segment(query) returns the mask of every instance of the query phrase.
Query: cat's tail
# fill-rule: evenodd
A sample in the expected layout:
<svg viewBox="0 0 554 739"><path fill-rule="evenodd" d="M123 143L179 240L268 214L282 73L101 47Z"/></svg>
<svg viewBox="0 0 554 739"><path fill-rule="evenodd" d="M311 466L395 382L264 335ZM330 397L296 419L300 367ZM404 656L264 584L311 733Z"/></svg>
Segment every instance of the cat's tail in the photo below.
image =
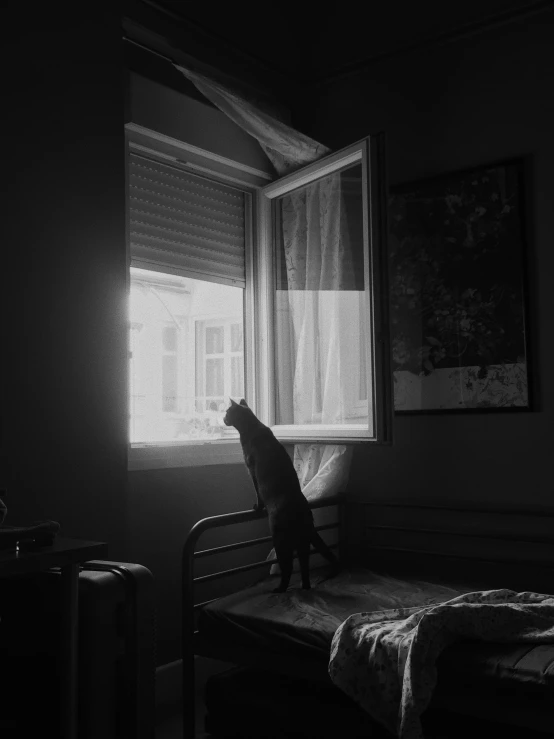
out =
<svg viewBox="0 0 554 739"><path fill-rule="evenodd" d="M337 558L326 543L321 537L318 532L314 528L312 532L310 541L318 553L325 557L332 565L339 566L339 562Z"/></svg>

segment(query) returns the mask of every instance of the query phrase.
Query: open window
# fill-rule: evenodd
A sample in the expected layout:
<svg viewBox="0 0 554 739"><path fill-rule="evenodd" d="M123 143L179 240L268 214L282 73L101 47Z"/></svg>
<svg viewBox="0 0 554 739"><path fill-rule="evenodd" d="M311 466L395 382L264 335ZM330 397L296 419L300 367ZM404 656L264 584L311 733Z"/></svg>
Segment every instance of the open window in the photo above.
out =
<svg viewBox="0 0 554 739"><path fill-rule="evenodd" d="M230 397L243 398L283 442L390 442L391 399L387 319L386 266L383 250L385 227L385 197L382 137L371 137L269 184L265 174L191 149L184 144L128 124L128 225L130 260L130 460L132 466L207 464L242 460L237 434L221 422Z"/></svg>
<svg viewBox="0 0 554 739"><path fill-rule="evenodd" d="M258 286L260 300L259 351L259 405L265 420L280 440L291 442L337 442L370 441L381 443L390 442L392 405L390 382L385 244L384 137L375 136L363 140L264 187L259 195L262 224Z"/></svg>

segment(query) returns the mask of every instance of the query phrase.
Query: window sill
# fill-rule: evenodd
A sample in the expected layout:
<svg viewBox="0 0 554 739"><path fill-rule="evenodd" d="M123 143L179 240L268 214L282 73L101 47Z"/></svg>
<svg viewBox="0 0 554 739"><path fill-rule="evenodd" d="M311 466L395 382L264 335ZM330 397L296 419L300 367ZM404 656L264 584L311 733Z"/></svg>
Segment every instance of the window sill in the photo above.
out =
<svg viewBox="0 0 554 739"><path fill-rule="evenodd" d="M129 471L142 470L219 465L226 464L245 464L239 440L231 440L180 442L144 443L131 444L129 448L128 467Z"/></svg>
<svg viewBox="0 0 554 739"><path fill-rule="evenodd" d="M141 443L130 444L128 462L129 471L141 470L219 465L226 464L245 464L239 438L208 441ZM367 431L363 432L359 427L351 427L333 435L329 435L322 433L318 434L313 427L304 428L304 434L298 433L299 427L273 426L272 430L278 440L285 445L304 444L349 444L372 441Z"/></svg>
<svg viewBox="0 0 554 739"><path fill-rule="evenodd" d="M339 426L323 425L275 425L271 427L276 438L284 444L349 444L374 441L374 438L368 429L367 423L363 424L356 424L352 423Z"/></svg>

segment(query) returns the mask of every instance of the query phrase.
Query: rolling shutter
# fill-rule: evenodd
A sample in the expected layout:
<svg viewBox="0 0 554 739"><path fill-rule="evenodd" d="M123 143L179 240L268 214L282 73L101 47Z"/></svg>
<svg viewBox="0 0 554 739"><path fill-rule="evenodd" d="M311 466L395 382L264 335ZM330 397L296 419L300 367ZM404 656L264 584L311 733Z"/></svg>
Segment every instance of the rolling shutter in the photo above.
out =
<svg viewBox="0 0 554 739"><path fill-rule="evenodd" d="M190 277L245 287L245 194L236 189L130 152L129 157L129 226L131 259L134 266L150 269L164 267L175 269Z"/></svg>

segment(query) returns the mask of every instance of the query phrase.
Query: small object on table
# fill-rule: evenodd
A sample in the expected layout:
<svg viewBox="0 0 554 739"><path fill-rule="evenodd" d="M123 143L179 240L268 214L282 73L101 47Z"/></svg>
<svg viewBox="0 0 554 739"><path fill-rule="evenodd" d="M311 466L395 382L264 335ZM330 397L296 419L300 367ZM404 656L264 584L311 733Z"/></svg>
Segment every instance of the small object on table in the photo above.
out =
<svg viewBox="0 0 554 739"><path fill-rule="evenodd" d="M20 548L35 548L52 545L56 536L61 528L58 522L50 520L35 522L27 526L0 526L0 550L6 550Z"/></svg>

